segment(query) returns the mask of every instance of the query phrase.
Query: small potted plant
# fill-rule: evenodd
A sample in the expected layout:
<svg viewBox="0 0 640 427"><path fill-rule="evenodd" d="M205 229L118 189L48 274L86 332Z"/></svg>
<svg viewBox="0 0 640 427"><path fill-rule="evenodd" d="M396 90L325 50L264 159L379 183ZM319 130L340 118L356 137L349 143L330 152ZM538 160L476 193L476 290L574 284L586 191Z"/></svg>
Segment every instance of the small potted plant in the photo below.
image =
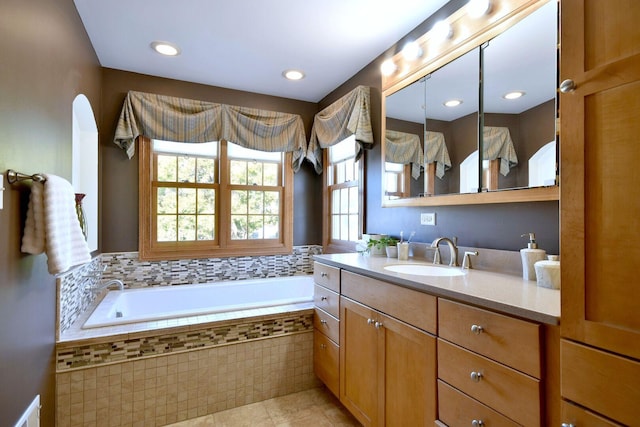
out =
<svg viewBox="0 0 640 427"><path fill-rule="evenodd" d="M388 257L397 257L397 246L398 240L392 237L388 236L383 236L378 239L370 239L367 243L367 249L370 250L373 248L380 250L385 250Z"/></svg>

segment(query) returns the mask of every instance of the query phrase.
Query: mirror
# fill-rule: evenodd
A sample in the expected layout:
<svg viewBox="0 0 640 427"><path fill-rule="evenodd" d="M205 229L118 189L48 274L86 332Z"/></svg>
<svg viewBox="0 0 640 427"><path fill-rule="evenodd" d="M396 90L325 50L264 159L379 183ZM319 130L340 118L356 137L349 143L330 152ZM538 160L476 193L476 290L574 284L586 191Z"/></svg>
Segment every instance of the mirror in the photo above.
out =
<svg viewBox="0 0 640 427"><path fill-rule="evenodd" d="M513 17L512 26L494 25L488 16L482 35L465 45L460 44L449 54L432 61L405 65L398 77L383 77L384 99L383 109L385 137L382 150L385 160L383 174L383 206L443 205L558 200L556 131L557 43L557 2L548 2L541 7L537 4ZM406 147L422 143L424 160L419 169L414 163L419 156ZM434 137L445 150L451 165L446 164L444 150L437 151L437 156L429 150ZM517 100L507 100L502 96L510 90L521 90L526 94ZM463 102L456 107L445 107L444 102L455 99ZM398 136L398 132L411 134L403 139ZM401 150L398 140L404 141L405 145ZM438 156L442 162L434 161Z"/></svg>
<svg viewBox="0 0 640 427"><path fill-rule="evenodd" d="M543 154L555 150L556 128L557 22L557 2L549 2L483 46L483 115L484 121L483 144L483 190L493 191L555 184L556 155ZM523 94L515 99L509 99L509 94Z"/></svg>

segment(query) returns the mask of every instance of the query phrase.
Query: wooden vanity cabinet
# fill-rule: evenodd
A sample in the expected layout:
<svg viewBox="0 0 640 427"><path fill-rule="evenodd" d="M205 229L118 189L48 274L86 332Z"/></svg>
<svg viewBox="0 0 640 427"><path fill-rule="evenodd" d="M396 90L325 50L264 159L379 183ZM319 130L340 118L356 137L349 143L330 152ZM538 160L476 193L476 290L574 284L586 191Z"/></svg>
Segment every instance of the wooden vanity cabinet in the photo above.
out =
<svg viewBox="0 0 640 427"><path fill-rule="evenodd" d="M340 349L340 400L364 426L433 426L436 418L436 344L434 335L405 321L403 314L417 322L435 329L436 315L436 297L342 270L341 280L340 323L342 339Z"/></svg>
<svg viewBox="0 0 640 427"><path fill-rule="evenodd" d="M572 408L574 404L621 424L637 426L640 422L640 316L638 312L640 297L637 263L640 256L638 213L640 209L640 188L638 180L640 122L638 118L640 93L640 2L633 0L606 2L594 0L561 0L560 81L571 79L574 84L573 90L559 95L561 180L560 231L562 268L561 275L562 342L561 347L561 390L564 408ZM561 422L572 425L573 420L568 417ZM598 424L576 423L576 426Z"/></svg>
<svg viewBox="0 0 640 427"><path fill-rule="evenodd" d="M437 347L438 357L438 379L439 401L439 419L443 425L474 425L473 422L490 425L488 417L498 425L512 425L543 426L541 327L537 324L440 298L438 302L438 313L439 335ZM467 402L461 406L453 405L446 400L448 395L454 395L460 402Z"/></svg>
<svg viewBox="0 0 640 427"><path fill-rule="evenodd" d="M314 320L314 371L316 375L336 397L339 397L339 388L340 384L339 375L339 348L340 338L339 315L340 269L318 263L314 263L314 303L315 307Z"/></svg>

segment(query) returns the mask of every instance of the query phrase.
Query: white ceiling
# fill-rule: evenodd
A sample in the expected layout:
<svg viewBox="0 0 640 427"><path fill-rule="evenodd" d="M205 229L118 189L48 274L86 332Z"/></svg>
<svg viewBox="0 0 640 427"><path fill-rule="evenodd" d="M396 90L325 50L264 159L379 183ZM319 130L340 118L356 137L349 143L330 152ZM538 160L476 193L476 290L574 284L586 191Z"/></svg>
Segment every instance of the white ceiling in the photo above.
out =
<svg viewBox="0 0 640 427"><path fill-rule="evenodd" d="M359 71L445 4L446 0L188 0L73 0L102 66L127 71L313 102L317 102ZM178 57L164 57L154 52L149 45L156 40L172 42L182 49ZM302 81L288 81L282 77L282 71L293 68L301 70L307 75Z"/></svg>

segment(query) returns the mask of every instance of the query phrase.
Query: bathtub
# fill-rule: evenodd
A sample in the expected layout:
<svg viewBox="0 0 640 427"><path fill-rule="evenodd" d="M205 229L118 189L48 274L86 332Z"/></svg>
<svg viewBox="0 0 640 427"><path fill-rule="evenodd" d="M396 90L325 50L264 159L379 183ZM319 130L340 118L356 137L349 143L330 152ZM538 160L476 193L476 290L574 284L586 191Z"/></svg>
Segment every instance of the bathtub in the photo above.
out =
<svg viewBox="0 0 640 427"><path fill-rule="evenodd" d="M313 275L231 281L226 281L203 284L128 289L121 291L109 291L97 306L81 328L86 329L157 320L210 314L309 302L313 302Z"/></svg>

